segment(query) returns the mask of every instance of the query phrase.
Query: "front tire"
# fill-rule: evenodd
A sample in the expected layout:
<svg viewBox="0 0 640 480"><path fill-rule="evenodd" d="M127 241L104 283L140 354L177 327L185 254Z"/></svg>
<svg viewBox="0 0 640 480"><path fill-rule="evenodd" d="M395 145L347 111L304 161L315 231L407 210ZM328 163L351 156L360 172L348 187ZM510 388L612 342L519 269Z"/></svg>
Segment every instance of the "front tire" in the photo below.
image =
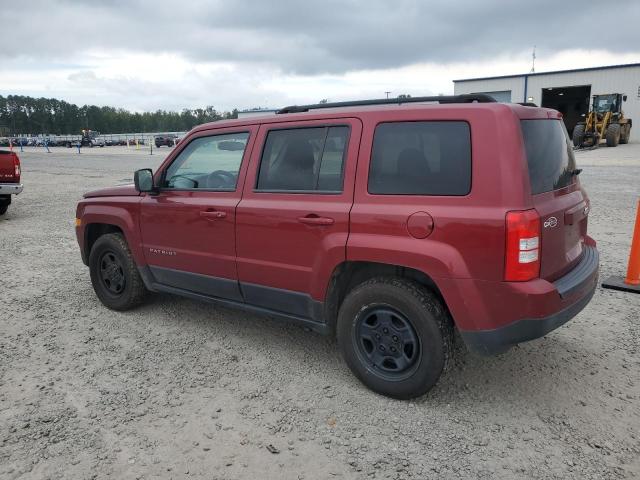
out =
<svg viewBox="0 0 640 480"><path fill-rule="evenodd" d="M380 277L368 281L354 288L346 297L340 308L337 324L337 339L346 362L354 374L370 389L386 396L401 399L408 399L418 397L426 393L436 384L452 353L452 328L445 310L437 298L417 283L400 278Z"/></svg>
<svg viewBox="0 0 640 480"><path fill-rule="evenodd" d="M89 258L90 276L95 293L103 304L108 308L119 311L129 310L141 304L146 292L145 288L132 255L122 234L115 233L101 236L96 241L91 250Z"/></svg>
<svg viewBox="0 0 640 480"><path fill-rule="evenodd" d="M606 134L606 143L608 147L616 147L620 140L621 133L620 124L612 123L607 127Z"/></svg>

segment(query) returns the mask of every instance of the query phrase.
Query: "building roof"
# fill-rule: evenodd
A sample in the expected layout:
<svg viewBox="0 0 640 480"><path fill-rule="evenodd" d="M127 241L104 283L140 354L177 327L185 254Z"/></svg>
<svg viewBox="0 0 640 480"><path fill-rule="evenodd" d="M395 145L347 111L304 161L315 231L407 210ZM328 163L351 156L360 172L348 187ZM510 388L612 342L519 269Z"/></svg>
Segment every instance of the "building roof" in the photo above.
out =
<svg viewBox="0 0 640 480"><path fill-rule="evenodd" d="M522 77L568 73L592 71L624 68L633 67L640 67L640 63L633 63L629 64L623 64L604 66L573 69L544 72L540 72L519 74L496 76L459 79L453 80L454 83L459 82L485 80L508 78L515 78Z"/></svg>

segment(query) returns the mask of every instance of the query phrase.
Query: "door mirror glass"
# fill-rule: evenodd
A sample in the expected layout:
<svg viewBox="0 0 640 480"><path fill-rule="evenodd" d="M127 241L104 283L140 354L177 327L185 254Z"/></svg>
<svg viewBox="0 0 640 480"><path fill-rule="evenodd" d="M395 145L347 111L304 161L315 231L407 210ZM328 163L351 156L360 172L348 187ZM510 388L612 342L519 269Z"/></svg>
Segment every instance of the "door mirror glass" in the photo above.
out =
<svg viewBox="0 0 640 480"><path fill-rule="evenodd" d="M150 192L154 191L153 178L152 169L142 169L138 170L134 173L134 181L135 187L138 192Z"/></svg>

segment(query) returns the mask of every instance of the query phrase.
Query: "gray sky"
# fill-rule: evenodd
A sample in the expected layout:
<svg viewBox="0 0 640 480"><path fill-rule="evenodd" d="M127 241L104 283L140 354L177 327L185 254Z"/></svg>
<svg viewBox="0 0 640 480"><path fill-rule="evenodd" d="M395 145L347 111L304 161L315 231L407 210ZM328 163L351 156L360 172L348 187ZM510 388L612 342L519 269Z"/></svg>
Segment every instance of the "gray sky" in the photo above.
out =
<svg viewBox="0 0 640 480"><path fill-rule="evenodd" d="M640 1L617 1L615 9L602 8L602 2L550 1L537 2L452 0L435 2L400 0L251 1L247 0L170 2L162 0L104 0L89 3L76 0L23 0L18 8L0 5L0 95L19 94L60 98L77 103L109 104L134 110L173 109L210 105L222 109L315 102L323 98L338 100L384 96L385 91L423 95L453 92L453 78L529 72L533 45L537 47L536 71L636 62L640 61ZM615 43L599 33L613 25Z"/></svg>

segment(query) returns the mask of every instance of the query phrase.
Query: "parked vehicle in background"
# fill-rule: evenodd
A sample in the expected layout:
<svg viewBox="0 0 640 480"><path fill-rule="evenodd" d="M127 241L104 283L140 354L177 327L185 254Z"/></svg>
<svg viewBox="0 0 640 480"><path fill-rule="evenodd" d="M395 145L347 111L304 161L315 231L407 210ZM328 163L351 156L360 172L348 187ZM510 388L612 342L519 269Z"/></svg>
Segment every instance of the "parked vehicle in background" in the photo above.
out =
<svg viewBox="0 0 640 480"><path fill-rule="evenodd" d="M620 93L593 95L590 111L585 116L585 121L579 122L575 127L573 133L573 143L575 147L584 148L597 147L604 141L608 147L616 147L619 143L624 144L628 143L632 126L632 119L625 117L622 107L623 102L627 102L627 96Z"/></svg>
<svg viewBox="0 0 640 480"><path fill-rule="evenodd" d="M155 136L154 141L157 148L163 146L174 147L177 142L177 135L173 134L160 134Z"/></svg>
<svg viewBox="0 0 640 480"><path fill-rule="evenodd" d="M54 140L47 137L38 137L35 142L35 146L42 147L47 146L52 147L57 146L57 142Z"/></svg>
<svg viewBox="0 0 640 480"><path fill-rule="evenodd" d="M104 147L105 145L105 140L100 137L94 137L96 138L92 139L91 146L94 147Z"/></svg>
<svg viewBox="0 0 640 480"><path fill-rule="evenodd" d="M12 201L12 195L19 195L22 191L24 186L20 183L21 175L21 169L19 157L15 152L4 150L0 150L0 215L4 215Z"/></svg>
<svg viewBox="0 0 640 480"><path fill-rule="evenodd" d="M135 184L89 192L76 208L76 235L97 296L108 308L125 311L141 303L147 291L167 292L241 308L300 323L322 333L335 334L344 357L354 374L371 389L398 399L424 395L436 382L453 353L452 342L456 328L470 350L488 354L502 352L515 344L541 337L574 317L590 301L597 284L599 258L595 241L586 234L590 202L580 183L570 140L558 111L514 104L502 104L483 94L448 97L425 97L289 107L272 116L209 123L193 129L155 172L145 168L134 173Z"/></svg>
<svg viewBox="0 0 640 480"><path fill-rule="evenodd" d="M105 140L99 137L100 133L92 130L83 129L81 138L78 140L66 140L64 143L68 148L75 147L79 142L82 147L105 147Z"/></svg>

